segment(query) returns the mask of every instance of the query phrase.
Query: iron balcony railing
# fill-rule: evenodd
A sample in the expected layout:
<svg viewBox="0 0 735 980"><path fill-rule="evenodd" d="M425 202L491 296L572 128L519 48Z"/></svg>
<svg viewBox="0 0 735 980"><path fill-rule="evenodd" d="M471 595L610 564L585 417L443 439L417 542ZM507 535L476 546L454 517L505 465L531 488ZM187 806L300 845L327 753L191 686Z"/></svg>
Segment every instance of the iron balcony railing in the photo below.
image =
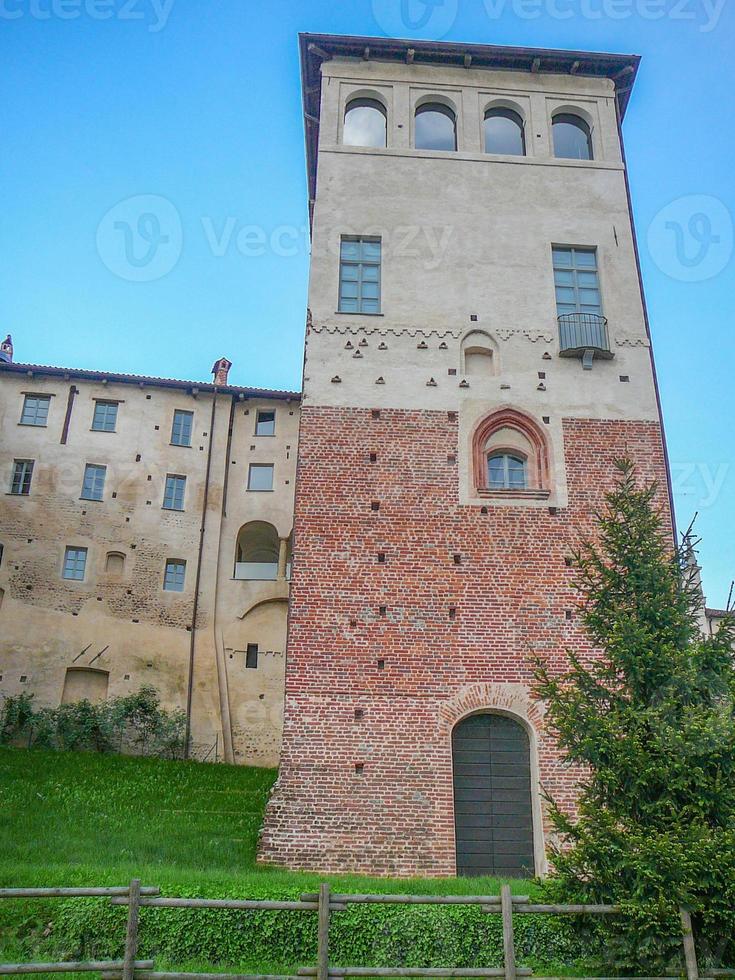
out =
<svg viewBox="0 0 735 980"><path fill-rule="evenodd" d="M558 316L560 348L560 356L572 357L577 356L584 356L588 351L599 357L608 358L613 356L610 348L607 324L607 320L603 315L588 313L570 313Z"/></svg>

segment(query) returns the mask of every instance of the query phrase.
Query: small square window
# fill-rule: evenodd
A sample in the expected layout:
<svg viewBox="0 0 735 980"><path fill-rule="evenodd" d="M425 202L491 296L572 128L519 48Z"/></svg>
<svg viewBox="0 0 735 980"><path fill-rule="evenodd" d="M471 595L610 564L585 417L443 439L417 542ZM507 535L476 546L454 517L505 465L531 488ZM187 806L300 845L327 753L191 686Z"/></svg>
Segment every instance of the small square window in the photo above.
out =
<svg viewBox="0 0 735 980"><path fill-rule="evenodd" d="M245 667L251 669L257 669L258 665L258 652L259 654L258 644L247 644L246 653Z"/></svg>
<svg viewBox="0 0 735 980"><path fill-rule="evenodd" d="M175 410L173 418L171 437L171 445L190 447L191 445L191 439L193 424L193 412L184 410Z"/></svg>
<svg viewBox="0 0 735 980"><path fill-rule="evenodd" d="M67 547L65 553L62 577L70 580L83 581L85 577L86 564L88 551L87 548Z"/></svg>
<svg viewBox="0 0 735 980"><path fill-rule="evenodd" d="M30 493L34 464L34 460L21 460L15 459L13 467L10 493L16 495L29 495Z"/></svg>
<svg viewBox="0 0 735 980"><path fill-rule="evenodd" d="M20 424L34 426L38 426L42 427L47 425L48 415L51 397L47 395L35 395L27 394L24 399L24 403L21 417Z"/></svg>
<svg viewBox="0 0 735 980"><path fill-rule="evenodd" d="M114 432L116 428L118 406L118 402L96 400L92 424L92 431Z"/></svg>
<svg viewBox="0 0 735 980"><path fill-rule="evenodd" d="M184 507L186 480L186 476L167 474L163 502L163 509L183 511Z"/></svg>
<svg viewBox="0 0 735 980"><path fill-rule="evenodd" d="M249 468L248 481L248 491L273 491L274 468L273 464L251 464Z"/></svg>
<svg viewBox="0 0 735 980"><path fill-rule="evenodd" d="M165 591L173 591L182 592L184 588L186 568L186 561L175 559L166 561L163 587Z"/></svg>
<svg viewBox="0 0 735 980"><path fill-rule="evenodd" d="M81 495L82 499L97 501L103 501L104 488L106 473L106 467L101 465L87 464L85 470Z"/></svg>
<svg viewBox="0 0 735 980"><path fill-rule="evenodd" d="M270 410L266 411L257 411L256 427L255 432L256 436L275 436L275 411Z"/></svg>

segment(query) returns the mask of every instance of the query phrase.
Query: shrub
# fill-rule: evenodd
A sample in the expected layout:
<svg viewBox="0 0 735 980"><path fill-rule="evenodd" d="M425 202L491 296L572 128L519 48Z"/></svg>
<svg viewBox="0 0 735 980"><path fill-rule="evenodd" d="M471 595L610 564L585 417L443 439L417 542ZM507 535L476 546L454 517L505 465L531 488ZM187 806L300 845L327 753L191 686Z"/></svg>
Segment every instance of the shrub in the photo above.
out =
<svg viewBox="0 0 735 980"><path fill-rule="evenodd" d="M137 693L96 703L85 700L52 708L33 709L32 696L24 693L16 697L7 697L0 706L0 745L16 744L22 739L30 745L61 750L107 752L127 749L136 753L167 758L179 758L183 755L185 732L185 714L179 710L169 712L161 707L158 693L153 687L143 686Z"/></svg>

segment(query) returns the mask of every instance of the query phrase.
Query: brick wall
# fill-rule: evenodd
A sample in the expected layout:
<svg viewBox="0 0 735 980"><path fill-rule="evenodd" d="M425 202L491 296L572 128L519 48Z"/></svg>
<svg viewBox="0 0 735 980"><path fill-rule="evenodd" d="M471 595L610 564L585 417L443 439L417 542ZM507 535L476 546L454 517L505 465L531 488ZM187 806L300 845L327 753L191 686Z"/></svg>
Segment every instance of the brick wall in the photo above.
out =
<svg viewBox="0 0 735 980"><path fill-rule="evenodd" d="M457 466L457 422L446 412L382 410L378 419L368 409L303 408L295 527L296 545L289 632L284 740L280 777L269 805L260 851L261 860L314 870L399 875L450 875L455 872L450 729L467 712L490 706L522 717L533 735L541 782L557 799L572 807L577 773L560 765L554 745L542 729L543 708L529 697L529 654L541 655L561 669L567 647L594 656L578 626L566 557L575 538L592 530L591 514L614 479L613 458L627 453L638 462L641 475L659 479L666 506L664 461L659 426L651 422L565 420L564 436L569 506L552 515L546 506L459 506Z"/></svg>

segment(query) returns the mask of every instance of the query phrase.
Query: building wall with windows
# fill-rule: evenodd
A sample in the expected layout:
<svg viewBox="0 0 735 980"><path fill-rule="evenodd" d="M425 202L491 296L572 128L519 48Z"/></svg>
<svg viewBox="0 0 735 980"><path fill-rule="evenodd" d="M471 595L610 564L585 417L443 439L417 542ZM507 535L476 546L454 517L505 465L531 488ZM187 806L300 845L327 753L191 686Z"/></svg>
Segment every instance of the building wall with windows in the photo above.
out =
<svg viewBox="0 0 735 980"><path fill-rule="evenodd" d="M562 670L568 648L585 657L595 655L578 626L568 557L576 539L594 531L593 514L615 477L614 458L631 455L645 478L658 478L667 512L667 470L618 129L637 59L424 42L304 36L302 48L313 240L295 527L299 550L293 576L282 762L261 841L261 859L292 867L400 875L543 873L548 839L539 785L573 809L577 774L562 765L531 691L534 654ZM490 720L465 724L476 713Z"/></svg>
<svg viewBox="0 0 735 980"><path fill-rule="evenodd" d="M205 755L216 743L219 758L256 765L277 765L280 744L294 480L299 410L299 395L220 385L216 396L212 385L59 370L3 362L0 366L0 441L2 445L0 512L0 694L32 693L38 704L122 695L149 683L160 692L164 707L190 709L193 754ZM238 555L238 542L248 538L254 525L261 529L258 555ZM198 608L193 605L201 556Z"/></svg>

